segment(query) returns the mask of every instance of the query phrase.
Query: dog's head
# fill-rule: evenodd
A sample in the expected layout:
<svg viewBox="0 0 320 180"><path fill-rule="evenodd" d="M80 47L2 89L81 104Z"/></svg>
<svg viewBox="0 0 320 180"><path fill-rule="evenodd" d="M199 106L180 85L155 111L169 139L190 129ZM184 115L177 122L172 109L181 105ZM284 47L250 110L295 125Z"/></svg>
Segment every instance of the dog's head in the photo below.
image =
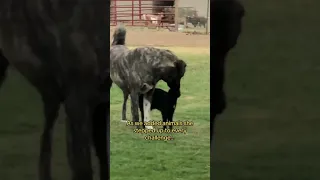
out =
<svg viewBox="0 0 320 180"><path fill-rule="evenodd" d="M174 53L169 50L157 50L157 57L161 57L159 58L154 60L153 63L153 68L154 66L153 72L155 76L159 78L158 80L162 80L166 82L170 89L171 89L176 92L178 96L180 92L180 82L186 71L187 66L185 62L177 57Z"/></svg>
<svg viewBox="0 0 320 180"><path fill-rule="evenodd" d="M174 89L170 88L168 92L169 100L172 101L176 101L181 95L180 87L179 89Z"/></svg>
<svg viewBox="0 0 320 180"><path fill-rule="evenodd" d="M170 88L172 92L175 92L177 97L181 96L180 95L180 85L181 79L184 75L186 70L187 65L186 64L183 60L179 59L178 60L174 62L174 67L171 67L170 71L168 73L163 80L167 83L168 87Z"/></svg>
<svg viewBox="0 0 320 180"><path fill-rule="evenodd" d="M211 16L213 21L215 25L211 29L211 38L213 39L210 43L214 50L218 48L223 50L228 51L232 48L237 44L238 38L242 30L242 20L245 15L245 11L244 7L240 1L236 0L216 0L212 2L213 10L211 10L212 14Z"/></svg>

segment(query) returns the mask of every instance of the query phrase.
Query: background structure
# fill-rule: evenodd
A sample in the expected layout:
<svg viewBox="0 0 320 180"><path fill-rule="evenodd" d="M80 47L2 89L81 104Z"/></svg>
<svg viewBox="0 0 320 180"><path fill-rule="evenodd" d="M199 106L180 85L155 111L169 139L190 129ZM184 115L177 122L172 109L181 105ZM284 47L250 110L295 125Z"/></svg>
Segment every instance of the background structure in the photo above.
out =
<svg viewBox="0 0 320 180"><path fill-rule="evenodd" d="M114 26L120 23L124 23L128 26L146 26L144 20L142 20L142 14L155 14L160 12L164 12L166 17L169 21L163 26L168 27L176 27L175 30L178 30L178 24L183 25L186 18L186 16L192 16L203 17L209 19L210 12L210 9L208 5L208 0L152 0L112 0L110 9L111 15L110 25ZM189 23L185 28L198 31L209 31L210 27L209 20L207 21L207 27L195 27ZM177 11L175 7L178 7ZM177 20L174 19L177 17Z"/></svg>

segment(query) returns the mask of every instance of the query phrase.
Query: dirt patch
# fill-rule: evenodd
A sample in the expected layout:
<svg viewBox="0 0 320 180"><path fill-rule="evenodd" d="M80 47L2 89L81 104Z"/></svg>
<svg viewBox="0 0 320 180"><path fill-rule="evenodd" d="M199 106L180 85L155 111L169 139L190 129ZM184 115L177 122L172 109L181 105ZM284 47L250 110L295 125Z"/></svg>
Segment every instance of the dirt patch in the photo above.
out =
<svg viewBox="0 0 320 180"><path fill-rule="evenodd" d="M210 45L210 36L208 35L197 35L199 34L193 35L187 35L186 33L176 32L162 31L150 30L146 30L142 28L140 29L128 29L127 34L127 38L126 42L128 46L170 46L191 47L209 47ZM110 39L112 39L113 29L110 29Z"/></svg>
<svg viewBox="0 0 320 180"><path fill-rule="evenodd" d="M195 98L192 96L185 96L184 99L191 100Z"/></svg>

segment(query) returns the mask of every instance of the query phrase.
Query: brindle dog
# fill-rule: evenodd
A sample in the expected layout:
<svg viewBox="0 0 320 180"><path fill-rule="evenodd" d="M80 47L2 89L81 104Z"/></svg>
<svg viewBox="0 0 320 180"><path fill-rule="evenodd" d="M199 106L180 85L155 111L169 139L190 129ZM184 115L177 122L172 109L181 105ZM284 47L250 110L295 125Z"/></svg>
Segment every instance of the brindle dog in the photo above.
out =
<svg viewBox="0 0 320 180"><path fill-rule="evenodd" d="M151 47L143 47L130 50L125 46L126 29L122 26L120 26L114 31L113 40L110 50L110 62L111 70L110 75L113 82L123 91L124 99L122 113L122 119L126 121L126 104L129 94L131 98L131 110L134 123L139 121L139 95L143 94L144 122L150 121L150 111L153 93L156 85L159 80L165 81L178 98L180 95L180 82L186 71L186 63L180 59L172 52L168 50ZM152 126L144 126L148 129L152 129Z"/></svg>
<svg viewBox="0 0 320 180"><path fill-rule="evenodd" d="M92 141L100 164L100 180L109 179L109 151L107 135L109 118L109 94L111 83L109 72L109 40L108 35L109 27L108 10L110 1L92 0L39 0L35 1L25 0L0 0L0 85L4 82L9 65L18 71L35 87L42 97L45 119L41 142L39 168L39 180L51 180L51 149L53 130L60 106L64 105L67 117L67 154L73 180L93 180L90 151Z"/></svg>
<svg viewBox="0 0 320 180"><path fill-rule="evenodd" d="M237 0L213 0L211 5L212 5L211 15L212 19L211 24L211 49L212 53L211 58L211 82L212 90L210 98L211 98L211 106L210 135L211 157L211 169L213 166L213 152L214 130L215 121L217 116L221 114L225 110L226 106L226 98L223 86L224 86L225 76L225 63L228 52L237 45L237 41L242 29L242 19L245 13L243 5ZM211 173L211 179L214 177ZM213 172L212 168L210 172Z"/></svg>

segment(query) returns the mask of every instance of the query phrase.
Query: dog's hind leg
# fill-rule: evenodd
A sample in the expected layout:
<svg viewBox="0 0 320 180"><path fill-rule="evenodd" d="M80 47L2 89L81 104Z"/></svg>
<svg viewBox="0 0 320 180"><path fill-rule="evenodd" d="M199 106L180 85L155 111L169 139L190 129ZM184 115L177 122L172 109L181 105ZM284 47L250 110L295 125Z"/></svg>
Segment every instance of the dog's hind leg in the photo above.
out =
<svg viewBox="0 0 320 180"><path fill-rule="evenodd" d="M171 131L173 127L173 113L172 113L168 115L168 122L170 123L169 128Z"/></svg>
<svg viewBox="0 0 320 180"><path fill-rule="evenodd" d="M110 178L109 163L109 140L108 138L110 134L109 131L110 124L109 121L110 103L108 102L103 102L96 106L93 113L93 124L92 128L93 142L94 148L95 146L96 156L98 157L100 168L100 180L109 180Z"/></svg>
<svg viewBox="0 0 320 180"><path fill-rule="evenodd" d="M89 111L93 109L91 109L88 102L88 92L85 87L79 87L75 86L69 90L69 94L64 103L67 116L66 128L67 132L67 153L69 165L72 171L72 180L93 180L92 172L91 153L90 143L91 139L92 112Z"/></svg>
<svg viewBox="0 0 320 180"><path fill-rule="evenodd" d="M99 163L100 180L110 180L110 169L109 167L110 163L109 159L110 151L110 138L109 140L110 134L110 90L112 85L112 81L109 74L102 79L102 83L100 86L100 91L101 95L100 102L93 108L92 125L92 136L93 144Z"/></svg>
<svg viewBox="0 0 320 180"><path fill-rule="evenodd" d="M131 106L132 120L134 123L137 122L139 122L139 109L138 111L139 105L139 94L135 92L131 92L130 94L131 102Z"/></svg>
<svg viewBox="0 0 320 180"><path fill-rule="evenodd" d="M52 91L50 90L41 93L43 102L45 119L43 132L41 136L40 152L39 165L39 179L42 180L50 180L52 179L51 174L51 167L52 145L52 138L54 125L58 116L58 113L60 108L61 102L59 97L54 93L49 93Z"/></svg>
<svg viewBox="0 0 320 180"><path fill-rule="evenodd" d="M174 105L173 107L168 110L167 118L169 119L167 119L170 124L169 127L171 131L173 127L173 118L176 106Z"/></svg>
<svg viewBox="0 0 320 180"><path fill-rule="evenodd" d="M9 62L8 61L4 56L1 51L0 49L0 89L2 85L6 78L7 74L7 70L9 66Z"/></svg>
<svg viewBox="0 0 320 180"><path fill-rule="evenodd" d="M126 122L127 120L126 116L126 112L127 102L129 94L127 91L123 91L123 96L124 100L123 98L122 113L122 122Z"/></svg>
<svg viewBox="0 0 320 180"><path fill-rule="evenodd" d="M161 112L162 116L162 122L164 123L163 128L163 130L167 128L167 126L168 125L164 124L168 122L168 120L166 112Z"/></svg>

